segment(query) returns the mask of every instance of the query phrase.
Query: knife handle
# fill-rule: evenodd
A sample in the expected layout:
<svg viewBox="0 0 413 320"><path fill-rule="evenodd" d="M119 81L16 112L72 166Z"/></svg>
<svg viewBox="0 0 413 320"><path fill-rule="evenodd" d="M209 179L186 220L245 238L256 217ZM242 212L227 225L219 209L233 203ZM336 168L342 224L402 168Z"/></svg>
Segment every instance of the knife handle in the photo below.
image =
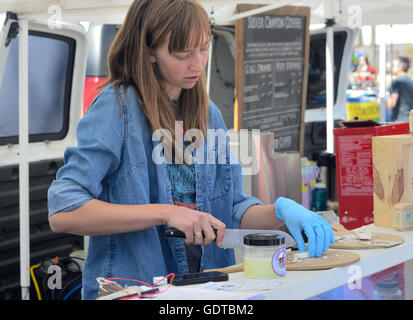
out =
<svg viewBox="0 0 413 320"><path fill-rule="evenodd" d="M165 230L164 236L166 237L164 238L186 238L185 233L177 229L173 228L168 228L170 229Z"/></svg>
<svg viewBox="0 0 413 320"><path fill-rule="evenodd" d="M185 239L186 238L185 233L175 228L169 228L165 230L164 235L165 238L181 238ZM215 228L213 228L216 236L217 232ZM203 231L202 234L202 235L204 239L205 235Z"/></svg>

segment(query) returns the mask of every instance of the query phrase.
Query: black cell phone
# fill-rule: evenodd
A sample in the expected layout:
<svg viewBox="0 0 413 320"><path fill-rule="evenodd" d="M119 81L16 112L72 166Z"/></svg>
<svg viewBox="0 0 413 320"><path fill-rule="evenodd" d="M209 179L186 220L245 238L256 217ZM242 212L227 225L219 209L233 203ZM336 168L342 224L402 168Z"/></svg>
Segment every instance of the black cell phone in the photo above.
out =
<svg viewBox="0 0 413 320"><path fill-rule="evenodd" d="M179 286L197 284L206 283L211 281L215 282L224 281L228 281L228 274L222 272L214 271L207 272L203 272L183 274L176 274L172 281L171 277L168 277L168 283L171 283L172 285Z"/></svg>

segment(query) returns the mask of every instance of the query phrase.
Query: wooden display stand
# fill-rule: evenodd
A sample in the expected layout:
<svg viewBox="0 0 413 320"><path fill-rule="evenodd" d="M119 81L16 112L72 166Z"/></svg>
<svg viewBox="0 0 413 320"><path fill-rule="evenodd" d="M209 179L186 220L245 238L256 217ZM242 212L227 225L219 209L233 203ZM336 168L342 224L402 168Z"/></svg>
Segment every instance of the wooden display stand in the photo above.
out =
<svg viewBox="0 0 413 320"><path fill-rule="evenodd" d="M413 137L412 133L413 127L413 111L410 112L410 134L402 135L378 136L372 138L373 168L374 200L374 224L378 226L391 228L399 230L406 230L413 229Z"/></svg>

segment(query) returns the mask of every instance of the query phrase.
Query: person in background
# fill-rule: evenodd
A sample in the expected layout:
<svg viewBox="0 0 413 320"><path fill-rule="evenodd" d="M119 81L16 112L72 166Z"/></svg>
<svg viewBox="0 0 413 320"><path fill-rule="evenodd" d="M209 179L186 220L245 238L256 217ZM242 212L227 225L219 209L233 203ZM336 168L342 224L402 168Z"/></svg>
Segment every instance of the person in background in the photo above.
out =
<svg viewBox="0 0 413 320"><path fill-rule="evenodd" d="M353 52L352 59L353 57L352 62L353 68L352 70L353 72L356 71L359 66L359 59L363 54L359 49L358 47L355 47Z"/></svg>
<svg viewBox="0 0 413 320"><path fill-rule="evenodd" d="M397 78L392 82L390 89L390 94L385 106L391 110L391 121L396 122L405 122L409 121L409 113L413 106L413 81L407 74L410 67L410 59L406 57L399 57L393 61L393 72Z"/></svg>
<svg viewBox="0 0 413 320"><path fill-rule="evenodd" d="M258 199L245 193L242 187L242 166L233 159L225 133L227 129L220 110L209 98L206 91L205 68L208 60L211 31L208 14L196 0L134 0L130 7L124 21L111 46L108 56L109 79L79 123L77 130L77 146L67 148L64 157L65 163L59 170L48 191L49 223L53 231L91 236L82 275L82 299L97 299L99 288L96 277L119 277L152 283L153 277L201 271L236 264L234 250L219 248L226 228L275 229L285 226L295 239L300 251L307 251L301 231L308 237L308 250L310 257L320 257L334 241L334 233L330 225L316 213L288 198L278 197L273 204L264 204ZM184 231L186 239L164 239L165 230L172 227ZM224 133L224 138L207 136L207 129ZM209 150L214 157L209 158Z"/></svg>
<svg viewBox="0 0 413 320"><path fill-rule="evenodd" d="M371 65L369 63L368 58L364 56L360 56L359 59L359 65L355 73L356 80L360 82L363 90L369 86L371 87L373 86L376 79L376 72L375 68Z"/></svg>

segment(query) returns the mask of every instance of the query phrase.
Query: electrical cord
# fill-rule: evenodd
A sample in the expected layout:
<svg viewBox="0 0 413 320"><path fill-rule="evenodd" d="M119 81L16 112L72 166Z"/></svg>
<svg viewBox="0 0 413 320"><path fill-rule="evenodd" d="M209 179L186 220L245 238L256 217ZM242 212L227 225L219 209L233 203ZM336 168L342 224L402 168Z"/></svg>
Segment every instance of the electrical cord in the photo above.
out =
<svg viewBox="0 0 413 320"><path fill-rule="evenodd" d="M85 259L80 257L72 256L67 257L70 259L77 259L83 261L85 261Z"/></svg>
<svg viewBox="0 0 413 320"><path fill-rule="evenodd" d="M35 290L37 294L38 300L42 300L42 298L37 281L36 276L35 278L34 272L33 270L41 266L39 265L41 264L37 264L30 267L30 273L35 289Z"/></svg>
<svg viewBox="0 0 413 320"><path fill-rule="evenodd" d="M57 257L52 259L48 259L44 260L38 264L34 265L30 267L30 273L32 281L33 282L37 297L38 300L61 300L63 296L70 288L72 286L76 284L75 282L82 278L82 269L79 263L75 259L84 261L84 259L79 257L72 257L68 256L66 257ZM57 292L53 289L48 289L48 279L50 278L47 274L48 267L52 265L56 265L60 267L62 271L66 273L70 272L75 274L72 279L66 283L62 289ZM64 297L63 299L66 300L82 286L82 284L78 284L75 288L71 289ZM39 279L39 283L34 270L38 268L42 269L40 278ZM75 266L75 268L70 268L68 267L72 262ZM39 273L36 274L39 276Z"/></svg>
<svg viewBox="0 0 413 320"><path fill-rule="evenodd" d="M61 300L62 298L63 293L68 289L71 285L82 277L82 273L80 273L80 274L76 276L67 283L61 290L57 299L57 300Z"/></svg>
<svg viewBox="0 0 413 320"><path fill-rule="evenodd" d="M143 281L138 280L134 279L130 279L117 277L109 278L106 280L114 280L131 281L141 283L151 288L151 289L140 294L133 295L129 295L122 297L117 298L116 300L128 300L136 298L141 298L166 292L172 284L175 276L175 273L171 273L164 277L153 285L151 285ZM163 280L168 278L171 277L171 279L167 288L161 291L157 290L156 286L160 284Z"/></svg>
<svg viewBox="0 0 413 320"><path fill-rule="evenodd" d="M81 288L82 288L82 284L79 284L79 285L72 289L63 299L63 300L67 300L74 292Z"/></svg>

